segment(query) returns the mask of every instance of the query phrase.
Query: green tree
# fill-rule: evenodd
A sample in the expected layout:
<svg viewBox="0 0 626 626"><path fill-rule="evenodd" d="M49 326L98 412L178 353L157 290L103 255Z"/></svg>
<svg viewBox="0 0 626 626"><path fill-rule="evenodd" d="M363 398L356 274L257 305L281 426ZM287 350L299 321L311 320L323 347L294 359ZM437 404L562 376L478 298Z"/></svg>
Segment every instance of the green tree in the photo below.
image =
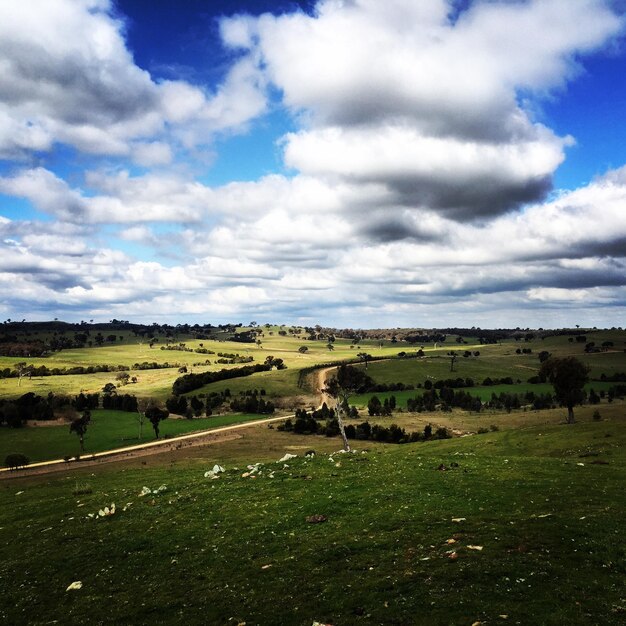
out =
<svg viewBox="0 0 626 626"><path fill-rule="evenodd" d="M568 409L567 423L575 423L573 406L583 403L585 398L584 385L589 381L589 367L574 357L549 357L542 365L539 371L539 376L544 377L552 384L557 400Z"/></svg>
<svg viewBox="0 0 626 626"><path fill-rule="evenodd" d="M78 436L80 444L81 453L85 452L84 451L84 437L87 431L87 427L91 419L91 414L89 410L85 410L80 418L73 419L70 425L70 433L74 433Z"/></svg>
<svg viewBox="0 0 626 626"><path fill-rule="evenodd" d="M371 355L367 353L363 352L359 352L358 354L357 352L357 357L365 364L365 368L367 371L368 365L369 360L370 362L371 356Z"/></svg>
<svg viewBox="0 0 626 626"><path fill-rule="evenodd" d="M152 425L157 439L159 438L159 428L160 422L167 418L169 415L169 411L161 408L157 404L152 404L146 409L145 414L146 418L150 421Z"/></svg>

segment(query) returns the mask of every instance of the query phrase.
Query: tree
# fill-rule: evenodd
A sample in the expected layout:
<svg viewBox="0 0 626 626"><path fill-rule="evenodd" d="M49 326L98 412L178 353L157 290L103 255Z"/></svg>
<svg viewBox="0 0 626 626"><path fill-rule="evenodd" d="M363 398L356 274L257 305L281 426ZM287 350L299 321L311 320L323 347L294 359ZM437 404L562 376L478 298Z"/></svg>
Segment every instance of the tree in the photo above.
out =
<svg viewBox="0 0 626 626"><path fill-rule="evenodd" d="M567 407L568 411L567 423L574 423L574 406L583 402L585 397L584 386L589 381L589 367L584 364L574 357L551 357L542 363L538 376L546 378L553 386L556 398L559 402Z"/></svg>
<svg viewBox="0 0 626 626"><path fill-rule="evenodd" d="M145 414L147 409L153 404L153 400L145 398L140 398L137 402L137 410L139 417L139 439L142 440L143 428L143 424L146 416Z"/></svg>
<svg viewBox="0 0 626 626"><path fill-rule="evenodd" d="M85 410L80 418L77 418L72 421L70 425L70 433L75 433L79 438L81 453L85 452L84 451L84 437L86 433L88 424L89 424L91 418L91 414L89 410Z"/></svg>
<svg viewBox="0 0 626 626"><path fill-rule="evenodd" d="M152 404L146 409L145 414L146 418L150 421L154 429L156 438L159 439L159 425L162 420L166 419L169 415L169 411L161 408L157 404Z"/></svg>
<svg viewBox="0 0 626 626"><path fill-rule="evenodd" d="M345 364L338 367L336 375L327 382L324 392L333 397L336 401L336 414L339 430L342 437L345 451L350 451L350 446L346 434L342 416L348 416L349 412L349 406L348 402L350 395L370 386L373 381L370 377L361 370Z"/></svg>
<svg viewBox="0 0 626 626"><path fill-rule="evenodd" d="M357 352L357 356L365 365L365 369L369 368L368 367L368 363L371 358L371 355L367 353L363 352L359 352L358 354Z"/></svg>
<svg viewBox="0 0 626 626"><path fill-rule="evenodd" d="M14 365L18 375L18 386L21 386L21 381L24 376L32 376L33 366L29 366L26 362L21 362Z"/></svg>
<svg viewBox="0 0 626 626"><path fill-rule="evenodd" d="M543 363L549 359L551 355L548 351L542 351L538 354L538 358L541 364L542 363Z"/></svg>
<svg viewBox="0 0 626 626"><path fill-rule="evenodd" d="M108 383L104 385L102 389L103 393L108 394L113 394L117 393L116 387L114 383Z"/></svg>
<svg viewBox="0 0 626 626"><path fill-rule="evenodd" d="M308 351L308 347L306 346L302 346L298 348L298 352L302 354L306 353Z"/></svg>
<svg viewBox="0 0 626 626"><path fill-rule="evenodd" d="M370 416L379 416L382 411L382 406L379 398L374 395L369 399L367 407L368 408L368 412Z"/></svg>
<svg viewBox="0 0 626 626"><path fill-rule="evenodd" d="M128 384L130 378L130 374L127 372L121 372L116 375L116 380L120 382L121 385L125 385Z"/></svg>
<svg viewBox="0 0 626 626"><path fill-rule="evenodd" d="M29 459L25 455L17 453L9 454L5 459L5 466L12 471L17 470L24 467L30 463Z"/></svg>

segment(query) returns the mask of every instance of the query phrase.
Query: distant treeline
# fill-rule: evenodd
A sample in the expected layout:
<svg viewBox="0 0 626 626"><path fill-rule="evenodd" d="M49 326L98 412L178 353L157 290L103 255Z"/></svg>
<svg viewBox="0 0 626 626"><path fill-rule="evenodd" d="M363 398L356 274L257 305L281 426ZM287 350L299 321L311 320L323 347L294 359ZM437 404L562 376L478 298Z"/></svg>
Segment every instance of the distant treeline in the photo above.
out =
<svg viewBox="0 0 626 626"><path fill-rule="evenodd" d="M212 371L200 373L192 373L186 374L176 379L173 384L172 389L174 395L181 395L193 391L211 383L234 378L249 376L255 373L272 370L272 365L264 363L229 369L222 369L218 371Z"/></svg>
<svg viewBox="0 0 626 626"><path fill-rule="evenodd" d="M194 417L211 416L214 410L218 408L222 411L225 409L235 412L266 414L274 413L275 407L271 401L265 399L266 393L264 389L254 389L240 392L238 397L232 397L229 389L219 392L212 392L205 396L171 396L166 401L166 407L170 413L182 415L190 419Z"/></svg>
<svg viewBox="0 0 626 626"><path fill-rule="evenodd" d="M171 363L144 362L142 363L136 363L131 367L123 365L110 365L104 364L85 366L75 366L67 368L60 368L56 367L50 368L44 365L37 366L31 365L25 365L20 369L5 368L0 370L0 379L7 378L30 377L39 377L73 375L82 375L107 372L119 372L135 370L145 370L177 368L181 365L177 363Z"/></svg>
<svg viewBox="0 0 626 626"><path fill-rule="evenodd" d="M26 420L38 420L42 421L55 419L55 412L67 413L70 408L78 412L98 408L99 404L99 394L86 394L82 393L76 396L56 395L51 393L46 396L39 396L31 391L13 400L0 399L0 425L5 423L9 426L16 428L22 426Z"/></svg>
<svg viewBox="0 0 626 626"><path fill-rule="evenodd" d="M450 432L445 428L439 428L433 432L433 428L430 424L425 427L423 432L416 431L409 433L403 428L393 424L387 427L379 424L372 425L366 421L357 425L349 424L345 426L345 432L348 439L366 441L373 441L399 444L437 439L451 438ZM289 418L277 429L283 431L306 435L316 434L334 437L340 434L338 421L332 409L324 409L324 404L321 410L310 413L302 409L296 410L294 421Z"/></svg>

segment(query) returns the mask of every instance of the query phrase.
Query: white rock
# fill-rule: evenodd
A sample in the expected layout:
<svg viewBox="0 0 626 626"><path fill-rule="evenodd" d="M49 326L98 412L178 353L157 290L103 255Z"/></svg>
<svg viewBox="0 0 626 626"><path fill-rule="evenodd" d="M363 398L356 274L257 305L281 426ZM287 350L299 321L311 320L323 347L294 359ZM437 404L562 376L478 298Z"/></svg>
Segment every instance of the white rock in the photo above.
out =
<svg viewBox="0 0 626 626"><path fill-rule="evenodd" d="M297 455L288 453L286 453L282 458L277 461L277 463L279 463L284 462L297 457Z"/></svg>
<svg viewBox="0 0 626 626"><path fill-rule="evenodd" d="M80 581L74 581L67 587L66 591L76 590L80 590L84 584Z"/></svg>

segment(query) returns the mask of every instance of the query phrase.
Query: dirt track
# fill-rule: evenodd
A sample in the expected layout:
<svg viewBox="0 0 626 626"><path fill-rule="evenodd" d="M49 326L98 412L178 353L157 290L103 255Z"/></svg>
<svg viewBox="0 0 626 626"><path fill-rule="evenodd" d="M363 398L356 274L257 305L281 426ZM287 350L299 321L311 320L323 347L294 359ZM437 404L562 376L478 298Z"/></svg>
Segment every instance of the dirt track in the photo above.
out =
<svg viewBox="0 0 626 626"><path fill-rule="evenodd" d="M125 461L141 457L189 447L203 445L235 439L241 436L236 431L247 427L270 423L287 419L294 415L287 415L276 417L252 421L189 434L169 439L152 441L147 443L97 453L82 457L80 461L67 461L59 459L34 463L24 468L12 471L7 468L0 469L0 480L6 479L40 475L98 465L106 463L124 460Z"/></svg>
<svg viewBox="0 0 626 626"><path fill-rule="evenodd" d="M334 406L335 402L332 397L325 393L324 390L329 372L336 369L336 367L330 367L321 369L315 371L315 390L319 397L319 406L321 407L325 401L327 405L330 409Z"/></svg>
<svg viewBox="0 0 626 626"><path fill-rule="evenodd" d="M248 427L287 419L294 415L283 416L257 420L180 436L164 440L159 440L97 453L82 457L79 461L66 461L62 459L33 463L24 468L14 471L4 468L0 468L0 480L7 479L41 475L94 466L117 461L126 461L147 456L194 446L208 445L217 442L227 441L241 437L236 431ZM319 407L325 402L330 407L334 406L334 399L323 391L325 386L328 373L337 368L331 367L315 370L315 390L319 397Z"/></svg>

